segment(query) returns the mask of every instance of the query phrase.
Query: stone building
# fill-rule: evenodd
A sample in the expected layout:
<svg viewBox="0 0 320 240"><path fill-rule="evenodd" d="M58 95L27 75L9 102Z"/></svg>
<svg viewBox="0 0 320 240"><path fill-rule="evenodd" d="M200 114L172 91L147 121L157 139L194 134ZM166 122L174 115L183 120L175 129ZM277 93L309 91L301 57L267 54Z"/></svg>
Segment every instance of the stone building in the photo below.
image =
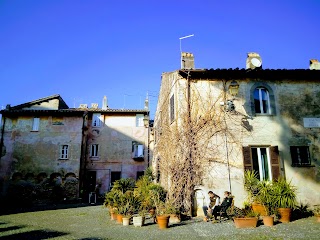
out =
<svg viewBox="0 0 320 240"><path fill-rule="evenodd" d="M151 153L148 139L149 125L143 121L148 121L149 111L147 101L145 108L140 110L112 109L108 107L106 97L103 99L102 108L98 108L98 104L93 104L89 107L85 104L81 104L79 108L69 108L60 95L54 95L12 107L8 105L6 109L1 110L2 117L0 150L1 154L0 165L1 195L5 196L12 176L17 173L24 178L28 176L49 176L58 175L64 178L68 176L75 176L79 182L77 191L83 193L83 197L87 198L89 192L103 193L109 190L112 182L122 177L130 177L135 179L141 175L148 165Z"/></svg>
<svg viewBox="0 0 320 240"><path fill-rule="evenodd" d="M153 165L157 173L158 180L170 190L173 182L177 183L181 180L181 187L185 188L191 180L195 185L195 202L198 216L202 214L201 207L209 189L222 196L225 190L231 191L235 198L235 205L241 207L246 197L244 189L244 170L248 169L257 170L260 179L271 180L283 176L298 188L298 201L304 204L320 204L320 144L319 140L320 124L320 110L319 106L320 98L320 71L314 70L320 68L317 60L310 60L310 69L262 69L262 60L258 53L249 53L247 57L246 69L195 69L193 59L191 65L176 71L163 73L154 124L155 141ZM192 54L182 53L182 62L186 56L194 58Z"/></svg>

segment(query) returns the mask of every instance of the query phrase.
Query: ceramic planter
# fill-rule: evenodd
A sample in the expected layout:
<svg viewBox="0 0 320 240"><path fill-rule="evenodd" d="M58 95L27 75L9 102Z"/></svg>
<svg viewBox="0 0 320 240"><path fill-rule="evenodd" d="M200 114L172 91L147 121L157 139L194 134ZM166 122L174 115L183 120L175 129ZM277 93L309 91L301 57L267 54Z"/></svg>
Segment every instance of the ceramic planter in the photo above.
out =
<svg viewBox="0 0 320 240"><path fill-rule="evenodd" d="M129 226L130 224L130 217L124 217L123 216L122 221L123 226Z"/></svg>
<svg viewBox="0 0 320 240"><path fill-rule="evenodd" d="M280 215L280 217L279 221L283 223L288 223L290 222L291 214L291 208L278 208L278 211Z"/></svg>
<svg viewBox="0 0 320 240"><path fill-rule="evenodd" d="M145 221L145 217L139 216L134 216L133 219L133 224L135 227L139 227L143 226Z"/></svg>
<svg viewBox="0 0 320 240"><path fill-rule="evenodd" d="M160 216L156 216L158 227L159 225L159 229L164 229L168 228L169 221L169 217L171 216L167 215L158 215Z"/></svg>
<svg viewBox="0 0 320 240"><path fill-rule="evenodd" d="M233 219L235 224L236 228L255 228L257 226L258 218L256 217L246 217L244 218L235 218Z"/></svg>

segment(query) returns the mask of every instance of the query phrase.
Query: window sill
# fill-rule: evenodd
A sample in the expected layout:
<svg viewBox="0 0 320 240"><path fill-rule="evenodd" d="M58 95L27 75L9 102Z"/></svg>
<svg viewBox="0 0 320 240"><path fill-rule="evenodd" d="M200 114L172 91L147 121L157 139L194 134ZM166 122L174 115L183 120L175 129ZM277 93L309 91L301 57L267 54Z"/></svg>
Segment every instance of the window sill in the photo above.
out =
<svg viewBox="0 0 320 240"><path fill-rule="evenodd" d="M60 158L58 159L59 161L70 160L68 158Z"/></svg>
<svg viewBox="0 0 320 240"><path fill-rule="evenodd" d="M290 166L299 168L308 167L315 167L315 165L310 165L312 164L308 165L299 165L293 164Z"/></svg>
<svg viewBox="0 0 320 240"><path fill-rule="evenodd" d="M100 157L96 156L90 156L90 158L89 156L90 160L94 160L95 161L100 160Z"/></svg>
<svg viewBox="0 0 320 240"><path fill-rule="evenodd" d="M254 114L258 117L259 116L274 116L274 114L267 114L256 113Z"/></svg>

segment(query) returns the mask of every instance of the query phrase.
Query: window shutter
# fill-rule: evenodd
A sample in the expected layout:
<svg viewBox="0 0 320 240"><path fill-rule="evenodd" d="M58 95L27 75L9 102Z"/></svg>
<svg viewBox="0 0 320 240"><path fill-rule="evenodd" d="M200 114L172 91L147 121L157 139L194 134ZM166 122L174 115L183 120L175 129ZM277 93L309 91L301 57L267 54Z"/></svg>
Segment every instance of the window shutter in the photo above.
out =
<svg viewBox="0 0 320 240"><path fill-rule="evenodd" d="M243 158L244 168L245 172L247 170L252 170L252 164L250 147L243 147Z"/></svg>
<svg viewBox="0 0 320 240"><path fill-rule="evenodd" d="M271 164L272 178L273 180L277 180L280 176L280 168L279 153L278 146L271 146L270 148Z"/></svg>
<svg viewBox="0 0 320 240"><path fill-rule="evenodd" d="M33 117L33 122L32 131L38 131L39 129L40 118L36 117L34 119Z"/></svg>

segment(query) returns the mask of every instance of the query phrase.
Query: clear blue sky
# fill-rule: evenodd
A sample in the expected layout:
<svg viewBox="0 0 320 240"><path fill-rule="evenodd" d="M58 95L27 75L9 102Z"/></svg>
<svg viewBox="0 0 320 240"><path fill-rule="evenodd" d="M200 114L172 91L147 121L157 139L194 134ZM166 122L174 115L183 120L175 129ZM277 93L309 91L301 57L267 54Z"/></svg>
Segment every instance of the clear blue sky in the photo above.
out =
<svg viewBox="0 0 320 240"><path fill-rule="evenodd" d="M161 78L161 73L175 70L180 68L179 38L194 33L194 37L182 40L182 50L194 53L196 68L245 68L246 52L257 52L262 56L263 68L287 69L308 68L310 59L314 58L320 60L320 0L232 0L226 1L216 0L62 0L0 0L0 107L9 104L13 106L59 93L70 107L78 107L80 103L101 103L104 95L108 97L109 108L120 108L141 109L147 92L150 94L151 117L154 115Z"/></svg>

